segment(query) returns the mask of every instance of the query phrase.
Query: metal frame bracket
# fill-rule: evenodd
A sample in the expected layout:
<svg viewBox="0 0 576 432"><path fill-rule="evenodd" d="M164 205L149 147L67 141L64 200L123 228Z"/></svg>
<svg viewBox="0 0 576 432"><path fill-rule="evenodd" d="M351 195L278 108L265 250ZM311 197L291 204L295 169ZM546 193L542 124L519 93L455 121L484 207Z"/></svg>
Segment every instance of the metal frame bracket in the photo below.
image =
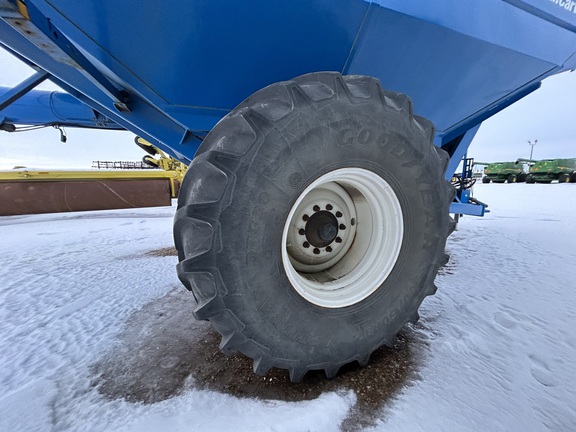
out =
<svg viewBox="0 0 576 432"><path fill-rule="evenodd" d="M92 64L58 28L31 3L25 3L20 0L0 0L0 19L2 19L17 31L22 34L35 45L58 61L69 65L75 68L81 73L93 84L111 98L114 106L120 112L126 113L130 111L129 105L130 101L129 95L125 89L117 87L114 83Z"/></svg>

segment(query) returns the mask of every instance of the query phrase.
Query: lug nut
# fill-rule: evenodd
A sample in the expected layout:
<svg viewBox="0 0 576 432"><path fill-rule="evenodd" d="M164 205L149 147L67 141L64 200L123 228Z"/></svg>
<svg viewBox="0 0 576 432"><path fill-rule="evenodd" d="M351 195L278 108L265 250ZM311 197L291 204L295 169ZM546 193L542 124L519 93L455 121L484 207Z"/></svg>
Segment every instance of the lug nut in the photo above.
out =
<svg viewBox="0 0 576 432"><path fill-rule="evenodd" d="M326 206L326 210L331 211L333 208L334 207L330 204L327 204Z"/></svg>
<svg viewBox="0 0 576 432"><path fill-rule="evenodd" d="M336 212L336 217L339 218L343 216L343 214L339 211Z"/></svg>
<svg viewBox="0 0 576 432"><path fill-rule="evenodd" d="M310 244L308 242L304 242L303 245L304 248L309 248L310 246Z"/></svg>
<svg viewBox="0 0 576 432"><path fill-rule="evenodd" d="M342 243L342 239L340 237L336 237L335 241L337 242L335 243Z"/></svg>
<svg viewBox="0 0 576 432"><path fill-rule="evenodd" d="M329 246L328 245L325 249L327 253L328 251L328 253L332 252L332 248Z"/></svg>
<svg viewBox="0 0 576 432"><path fill-rule="evenodd" d="M309 217L307 214L304 214L302 217L303 221L308 221Z"/></svg>
<svg viewBox="0 0 576 432"><path fill-rule="evenodd" d="M305 235L305 230L301 228L300 230L299 228L299 235Z"/></svg>
<svg viewBox="0 0 576 432"><path fill-rule="evenodd" d="M316 254L320 254L320 250L318 248L314 248L313 253Z"/></svg>
<svg viewBox="0 0 576 432"><path fill-rule="evenodd" d="M316 212L320 211L320 207L318 205L314 205L313 208L314 211Z"/></svg>
<svg viewBox="0 0 576 432"><path fill-rule="evenodd" d="M344 224L340 224L339 227L340 230L345 230L346 228L346 226Z"/></svg>

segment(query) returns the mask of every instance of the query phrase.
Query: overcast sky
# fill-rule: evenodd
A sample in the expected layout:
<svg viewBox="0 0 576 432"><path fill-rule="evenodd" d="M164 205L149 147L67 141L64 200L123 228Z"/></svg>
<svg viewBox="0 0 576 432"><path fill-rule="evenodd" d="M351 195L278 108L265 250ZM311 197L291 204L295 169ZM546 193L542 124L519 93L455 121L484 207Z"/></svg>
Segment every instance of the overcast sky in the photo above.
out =
<svg viewBox="0 0 576 432"><path fill-rule="evenodd" d="M531 155L529 141L539 140L532 153L534 158L576 157L576 73L565 73L545 80L540 89L483 123L469 151L469 156L483 162L510 161ZM51 127L37 131L17 133L0 132L0 169L10 169L17 165L42 168L90 168L93 160L139 161L145 153L133 144L133 134L129 132L106 131L66 128L68 143L60 143L59 132ZM0 86L8 87L15 86L33 71L0 48ZM57 90L56 86L46 81L38 88L46 90Z"/></svg>

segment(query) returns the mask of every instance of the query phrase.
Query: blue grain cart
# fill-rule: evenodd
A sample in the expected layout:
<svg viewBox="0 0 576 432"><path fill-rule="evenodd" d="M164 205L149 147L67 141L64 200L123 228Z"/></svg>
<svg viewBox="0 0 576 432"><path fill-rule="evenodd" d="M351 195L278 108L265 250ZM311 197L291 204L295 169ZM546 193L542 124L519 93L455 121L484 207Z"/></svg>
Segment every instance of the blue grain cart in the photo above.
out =
<svg viewBox="0 0 576 432"><path fill-rule="evenodd" d="M576 67L576 2L565 0L290 0L208 1L0 0L0 44L38 72L0 97L0 122L8 126L10 106L44 79L52 80L96 113L103 125L113 123L138 135L190 166L181 190L173 231L179 255L178 276L197 299L190 312L198 319L209 320L222 335L221 349L225 352L239 351L254 359L254 372L264 375L271 367L284 368L296 382L309 370L321 369L331 378L347 362L366 364L375 348L391 344L404 324L418 319L418 307L426 296L434 294L436 270L448 261L444 242L455 226L448 213L482 214L483 206L453 201L454 193L448 182L482 121L537 89L544 78Z"/></svg>

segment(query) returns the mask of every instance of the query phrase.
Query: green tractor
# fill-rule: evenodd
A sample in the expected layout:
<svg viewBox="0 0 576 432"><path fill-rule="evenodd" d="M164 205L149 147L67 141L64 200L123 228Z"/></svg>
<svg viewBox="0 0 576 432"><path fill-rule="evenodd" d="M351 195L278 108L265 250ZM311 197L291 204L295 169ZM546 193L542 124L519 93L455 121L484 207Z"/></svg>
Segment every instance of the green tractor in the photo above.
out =
<svg viewBox="0 0 576 432"><path fill-rule="evenodd" d="M567 183L569 182L576 183L576 158L565 158L563 159L550 159L542 160L518 159L516 163L520 166L520 163L525 162L530 163L529 173L526 179L526 183L550 183L556 179L559 183Z"/></svg>
<svg viewBox="0 0 576 432"><path fill-rule="evenodd" d="M484 172L484 176L482 179L482 183L488 183L492 182L497 183L509 182L508 183L525 182L527 175L523 169L523 165L516 162L501 162L489 163L475 162L475 165L486 165Z"/></svg>

